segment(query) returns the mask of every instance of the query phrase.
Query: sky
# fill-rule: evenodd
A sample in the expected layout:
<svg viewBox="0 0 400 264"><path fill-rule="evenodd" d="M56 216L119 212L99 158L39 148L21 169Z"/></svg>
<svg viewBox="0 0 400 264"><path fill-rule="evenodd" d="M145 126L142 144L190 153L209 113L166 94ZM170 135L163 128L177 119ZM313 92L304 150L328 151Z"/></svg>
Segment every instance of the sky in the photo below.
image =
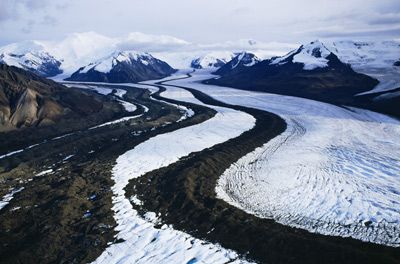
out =
<svg viewBox="0 0 400 264"><path fill-rule="evenodd" d="M60 40L78 32L94 32L112 38L126 36L133 31L154 35L168 35L192 43L212 44L243 39L252 39L263 42L292 43L300 43L317 39L400 39L400 0L394 0L0 0L0 45L26 40Z"/></svg>

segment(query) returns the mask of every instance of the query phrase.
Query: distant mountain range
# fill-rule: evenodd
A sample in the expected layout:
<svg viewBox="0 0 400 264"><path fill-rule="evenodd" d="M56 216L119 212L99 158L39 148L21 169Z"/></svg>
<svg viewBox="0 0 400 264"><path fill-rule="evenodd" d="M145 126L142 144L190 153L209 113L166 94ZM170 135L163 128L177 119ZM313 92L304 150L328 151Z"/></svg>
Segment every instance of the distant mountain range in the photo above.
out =
<svg viewBox="0 0 400 264"><path fill-rule="evenodd" d="M210 83L252 90L299 96L339 104L347 104L360 106L383 112L397 115L398 111L394 107L400 86L400 43L395 41L358 42L348 41L326 42L314 41L294 50L283 56L263 60L259 58L252 52L211 51L199 57L189 53L184 56L192 57L190 66L195 69L207 69L222 77L208 82ZM45 77L52 77L62 73L63 78L70 81L105 82L135 82L153 79L161 79L176 72L168 63L175 56L165 56L167 62L160 60L147 53L131 51L107 51L115 48L113 43L109 43L110 48L96 49L96 42L102 42L104 47L108 47L108 40L90 33L66 40L58 49L51 49L42 42L33 41L11 44L0 48L0 63L15 66ZM393 103L387 107L389 101Z"/></svg>
<svg viewBox="0 0 400 264"><path fill-rule="evenodd" d="M392 94L384 96L388 91L382 91L378 94L374 95L367 94L378 85L379 81L374 78L364 74L354 71L351 65L344 62L320 41L314 41L306 45L303 45L284 56L276 57L256 63L249 67L231 67L237 63L240 57L236 57L214 73L222 76L220 77L206 81L206 83L232 87L241 89L258 91L302 97L336 104L358 106L398 116L400 116L400 109L395 107L395 103L399 102L400 94L397 92L389 91ZM385 61L386 65L391 63ZM364 57L357 57L361 59Z"/></svg>
<svg viewBox="0 0 400 264"><path fill-rule="evenodd" d="M141 53L130 51L125 52L115 52L109 56L98 61L85 66L81 68L74 73L70 77L65 80L70 81L101 82L119 83L130 82L138 82L153 79L160 79L168 76L177 71L174 69L165 62L155 58L151 55L147 53Z"/></svg>
<svg viewBox="0 0 400 264"><path fill-rule="evenodd" d="M250 67L242 68L239 72L234 68L230 71L218 71L222 74L221 78L210 80L209 83L259 91L304 97L324 101L346 104L353 95L372 89L379 82L368 76L354 72L349 65L341 62L336 55L331 52L319 41L315 41L301 47L281 57L276 57L269 60L265 60Z"/></svg>

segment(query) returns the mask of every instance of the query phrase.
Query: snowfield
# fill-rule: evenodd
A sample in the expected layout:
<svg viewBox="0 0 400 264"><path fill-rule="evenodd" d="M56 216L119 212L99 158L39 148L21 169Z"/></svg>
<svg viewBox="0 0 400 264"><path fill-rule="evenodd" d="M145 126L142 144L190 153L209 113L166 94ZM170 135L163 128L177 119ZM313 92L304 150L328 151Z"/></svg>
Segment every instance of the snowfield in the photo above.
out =
<svg viewBox="0 0 400 264"><path fill-rule="evenodd" d="M116 222L117 239L123 239L123 242L110 245L94 263L209 263L244 263L234 251L194 238L183 232L175 230L170 226L165 225L160 229L156 229L154 225L157 216L151 212L147 212L144 218L138 215L137 211L133 209L129 199L125 197L125 188L130 179L140 177L146 173L173 163L192 152L199 151L238 136L245 131L250 129L255 125L255 120L252 116L242 112L220 107L212 107L219 112L212 118L202 123L164 134L158 135L138 145L118 158L112 172L112 177L116 184L112 187L113 195L113 209ZM199 103L189 92L183 92L180 96L180 100ZM131 197L135 204L141 203L136 197Z"/></svg>
<svg viewBox="0 0 400 264"><path fill-rule="evenodd" d="M272 112L284 118L287 123L287 130L279 136L243 157L224 172L219 181L216 190L218 197L237 207L262 218L271 218L283 224L322 234L347 237L392 246L400 246L400 122L387 116L365 110L350 108L343 108L328 104L301 98L245 91L222 87L199 84L195 81L211 78L207 71L201 71L194 74L193 78L168 82L172 84L195 88L227 103L252 107Z"/></svg>

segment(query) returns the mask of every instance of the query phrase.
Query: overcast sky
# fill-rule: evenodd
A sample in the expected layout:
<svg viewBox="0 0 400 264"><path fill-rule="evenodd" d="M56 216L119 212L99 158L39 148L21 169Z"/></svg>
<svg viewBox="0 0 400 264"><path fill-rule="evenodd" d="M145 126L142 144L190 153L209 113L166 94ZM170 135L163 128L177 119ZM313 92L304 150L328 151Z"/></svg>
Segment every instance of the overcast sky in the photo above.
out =
<svg viewBox="0 0 400 264"><path fill-rule="evenodd" d="M189 42L206 44L241 39L253 39L265 42L299 43L319 38L350 39L400 39L400 0L67 0L0 0L0 45L18 41L35 39L44 40L59 40L74 32L93 31L111 37L125 36L130 32L142 32L148 34L161 34L170 35Z"/></svg>

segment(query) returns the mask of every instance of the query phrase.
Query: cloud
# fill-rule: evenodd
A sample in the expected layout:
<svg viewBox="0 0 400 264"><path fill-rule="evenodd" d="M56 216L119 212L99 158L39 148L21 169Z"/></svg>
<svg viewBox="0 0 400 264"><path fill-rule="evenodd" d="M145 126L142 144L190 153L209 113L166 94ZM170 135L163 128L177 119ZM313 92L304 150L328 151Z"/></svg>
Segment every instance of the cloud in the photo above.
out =
<svg viewBox="0 0 400 264"><path fill-rule="evenodd" d="M13 0L2 0L0 3L0 21L4 20L15 19L19 17L24 11L36 11L36 10L45 8L49 3L49 0L21 0L17 1Z"/></svg>
<svg viewBox="0 0 400 264"><path fill-rule="evenodd" d="M58 20L54 17L49 15L45 15L43 18L41 23L45 25L55 26L58 22Z"/></svg>
<svg viewBox="0 0 400 264"><path fill-rule="evenodd" d="M173 50L180 49L188 47L191 43L181 39L166 35L158 35L146 34L139 32L133 32L129 33L127 37L120 38L117 40L118 44L117 45L117 49L124 50L146 50L154 52L160 51Z"/></svg>
<svg viewBox="0 0 400 264"><path fill-rule="evenodd" d="M255 39L265 42L302 42L328 35L342 35L340 31L350 32L379 31L378 37L396 38L398 36L388 34L395 31L389 29L399 25L400 4L398 0L320 0L302 0L301 4L296 0L204 0L200 1L194 0L183 1L179 0L87 0L83 1L53 0L0 0L0 27L3 35L0 44L28 39L42 39L51 36L55 39L60 39L73 32L92 31L115 37L125 35L133 31L150 33L154 35L176 36L176 39L158 37L161 46L171 49L186 49L197 48L189 43L222 43L232 39ZM119 45L124 49L142 49L147 45L153 50L162 50L152 40L136 34L131 39L124 39ZM28 35L20 31L21 28L30 28ZM35 27L29 26L28 20L36 21ZM177 39L186 39L188 43L180 43ZM386 26L386 34L382 33ZM332 26L338 29L331 30Z"/></svg>
<svg viewBox="0 0 400 264"><path fill-rule="evenodd" d="M386 38L390 39L391 36L399 36L400 34L400 27L394 27L396 28L371 29L349 30L331 31L329 30L317 32L315 33L324 38L360 38L375 39L379 37L380 38Z"/></svg>
<svg viewBox="0 0 400 264"><path fill-rule="evenodd" d="M390 25L395 24L400 26L400 13L386 13L388 14L384 14L378 15L369 19L368 23L371 25Z"/></svg>

